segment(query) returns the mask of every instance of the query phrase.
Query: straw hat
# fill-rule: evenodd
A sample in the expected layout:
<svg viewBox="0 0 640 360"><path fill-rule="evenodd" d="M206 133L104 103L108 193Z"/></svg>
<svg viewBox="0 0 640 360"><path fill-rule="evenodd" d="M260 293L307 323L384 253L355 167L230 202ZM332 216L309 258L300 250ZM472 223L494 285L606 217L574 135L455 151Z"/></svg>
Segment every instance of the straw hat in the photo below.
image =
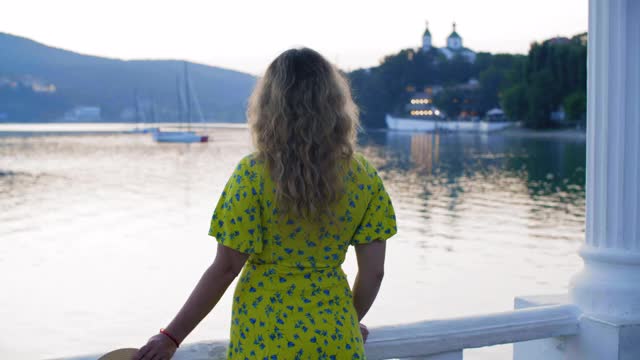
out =
<svg viewBox="0 0 640 360"><path fill-rule="evenodd" d="M110 352L104 355L97 360L131 360L136 353L137 353L138 349L132 348L121 348L123 349L118 349Z"/></svg>

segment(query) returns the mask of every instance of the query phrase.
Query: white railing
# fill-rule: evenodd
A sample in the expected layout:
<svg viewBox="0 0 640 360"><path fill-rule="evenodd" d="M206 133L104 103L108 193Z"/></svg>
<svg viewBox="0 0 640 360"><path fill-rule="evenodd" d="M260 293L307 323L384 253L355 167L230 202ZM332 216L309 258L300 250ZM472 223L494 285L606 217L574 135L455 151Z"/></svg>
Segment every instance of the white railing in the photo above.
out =
<svg viewBox="0 0 640 360"><path fill-rule="evenodd" d="M402 325L373 328L365 346L367 359L374 360L406 358L436 360L461 360L464 349L555 337L576 335L578 331L578 319L581 311L574 305L552 305L505 312L448 319L428 321ZM200 360L225 359L227 341L218 341L187 344L181 347L174 357L174 360ZM100 356L84 356L71 359L75 360L94 360Z"/></svg>
<svg viewBox="0 0 640 360"><path fill-rule="evenodd" d="M554 305L490 314L442 320L427 321L408 325L390 326L371 330L371 334L365 346L368 359L372 360L396 358L413 358L435 360L460 360L464 349L554 337L576 335L578 330L579 309L573 305Z"/></svg>

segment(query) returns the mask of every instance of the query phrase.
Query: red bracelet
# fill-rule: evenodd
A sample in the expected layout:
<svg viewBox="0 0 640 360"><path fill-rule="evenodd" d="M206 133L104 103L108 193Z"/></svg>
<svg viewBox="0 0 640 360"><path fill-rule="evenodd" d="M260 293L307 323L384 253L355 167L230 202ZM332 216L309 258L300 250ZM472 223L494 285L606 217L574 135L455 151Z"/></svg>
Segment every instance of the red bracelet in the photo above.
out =
<svg viewBox="0 0 640 360"><path fill-rule="evenodd" d="M163 328L161 328L160 331L160 333L168 337L176 346L178 348L180 344L179 343L174 336L173 336L169 333Z"/></svg>

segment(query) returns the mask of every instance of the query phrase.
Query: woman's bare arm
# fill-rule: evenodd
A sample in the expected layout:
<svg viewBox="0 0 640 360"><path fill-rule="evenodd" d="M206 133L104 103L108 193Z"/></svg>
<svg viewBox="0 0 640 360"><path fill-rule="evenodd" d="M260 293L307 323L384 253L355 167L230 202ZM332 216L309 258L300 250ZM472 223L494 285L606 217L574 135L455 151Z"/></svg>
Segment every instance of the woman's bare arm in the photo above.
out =
<svg viewBox="0 0 640 360"><path fill-rule="evenodd" d="M218 244L215 260L204 273L185 303L166 329L180 344L188 335L214 307L241 270L249 256L225 246ZM155 335L138 353L136 359L151 359L154 355L166 352L165 346L168 342L164 335Z"/></svg>
<svg viewBox="0 0 640 360"><path fill-rule="evenodd" d="M249 255L237 251L222 245L218 244L216 256L212 265L206 270L184 305L165 330L171 334L180 342L185 338L214 307L230 285L240 272L249 256Z"/></svg>
<svg viewBox="0 0 640 360"><path fill-rule="evenodd" d="M368 311L373 303L377 295L384 275L385 247L385 241L376 240L368 244L358 245L355 246L358 266L358 271L353 288L353 301L358 317L358 321L361 321Z"/></svg>

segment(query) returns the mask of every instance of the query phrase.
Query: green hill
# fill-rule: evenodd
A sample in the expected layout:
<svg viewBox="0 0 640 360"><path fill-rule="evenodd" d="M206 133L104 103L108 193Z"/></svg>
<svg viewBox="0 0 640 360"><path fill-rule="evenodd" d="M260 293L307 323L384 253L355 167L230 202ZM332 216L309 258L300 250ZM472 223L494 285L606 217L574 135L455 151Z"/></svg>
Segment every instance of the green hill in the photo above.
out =
<svg viewBox="0 0 640 360"><path fill-rule="evenodd" d="M136 91L141 102L155 103L158 121L176 121L178 108L176 81L183 71L183 60L140 60L126 61L85 55L47 46L28 39L0 32L0 121L49 121L60 119L66 111L76 106L99 106L102 111L102 119L106 121L122 121L127 108L131 111L135 107L134 95ZM243 122L247 99L256 81L255 77L245 73L193 63L188 63L190 77L206 120Z"/></svg>

